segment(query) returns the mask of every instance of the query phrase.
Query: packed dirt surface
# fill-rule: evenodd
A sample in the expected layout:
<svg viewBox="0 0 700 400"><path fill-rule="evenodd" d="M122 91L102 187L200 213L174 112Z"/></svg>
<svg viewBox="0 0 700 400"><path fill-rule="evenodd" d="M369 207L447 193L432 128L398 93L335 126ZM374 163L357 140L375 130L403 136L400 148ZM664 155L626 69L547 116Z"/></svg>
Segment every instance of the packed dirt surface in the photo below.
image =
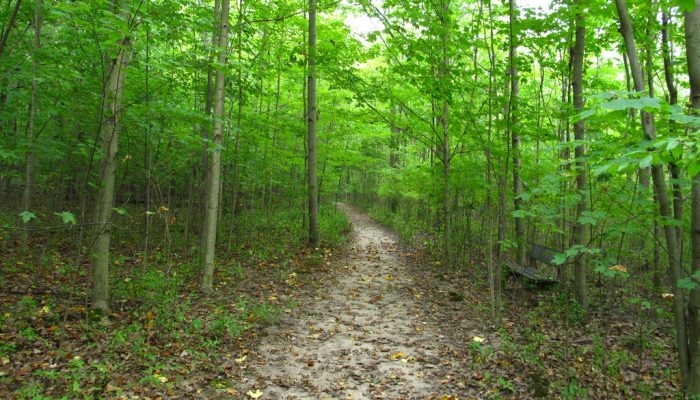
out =
<svg viewBox="0 0 700 400"><path fill-rule="evenodd" d="M260 394L263 399L437 399L450 394L442 392L446 372L444 355L450 353L449 345L432 322L433 318L422 303L423 293L418 289L411 270L402 256L395 236L359 212L347 206L341 206L352 221L354 236L347 252L331 266L333 272L313 298L302 304L296 316L288 315L268 330L262 344L248 357L246 376L241 386L250 398Z"/></svg>

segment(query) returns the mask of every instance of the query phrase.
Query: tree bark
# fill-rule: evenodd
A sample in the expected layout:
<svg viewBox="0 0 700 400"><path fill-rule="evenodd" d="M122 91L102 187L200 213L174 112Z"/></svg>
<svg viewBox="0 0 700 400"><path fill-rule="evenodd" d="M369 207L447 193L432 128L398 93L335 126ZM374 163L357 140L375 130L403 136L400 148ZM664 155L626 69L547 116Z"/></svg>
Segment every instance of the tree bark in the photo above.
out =
<svg viewBox="0 0 700 400"><path fill-rule="evenodd" d="M509 112L510 118L508 122L508 127L510 131L512 144L513 170L513 181L514 211L517 212L523 209L522 190L520 136L519 101L519 79L517 63L517 44L516 39L517 35L514 25L518 12L516 0L509 0L509 64L511 89L509 103ZM515 237L517 245L516 252L516 261L521 265L525 265L526 244L525 231L525 220L522 216L515 219Z"/></svg>
<svg viewBox="0 0 700 400"><path fill-rule="evenodd" d="M585 122L582 118L574 123L574 137L578 144L575 148L576 170L576 180L577 190L580 197L578 201L573 231L573 245L586 246L586 229L579 219L587 209L587 186L585 154L585 147L582 143L585 139ZM575 113L580 113L584 110L583 83L583 67L585 56L585 23L582 0L574 0L575 16L575 43L573 51L573 71L572 80L574 107ZM586 259L585 254L579 254L575 262L575 291L576 299L585 311L588 306L588 301L586 279Z"/></svg>
<svg viewBox="0 0 700 400"><path fill-rule="evenodd" d="M118 52L112 60L107 74L104 94L105 100L104 119L101 125L99 135L102 141L103 156L101 170L101 186L98 194L96 207L97 213L96 237L94 247L92 300L92 307L106 314L109 310L109 263L111 232L111 219L113 214L115 179L119 161L117 157L119 136L123 112L122 105L122 99L125 85L126 73L131 54L131 38L127 36L120 40ZM119 12L123 20L128 21L129 15L123 0L117 3L114 11Z"/></svg>
<svg viewBox="0 0 700 400"><path fill-rule="evenodd" d="M237 44L237 59L238 63L237 74L237 84L238 88L237 101L236 126L236 131L234 139L234 156L233 164L231 212L228 238L227 245L227 251L231 250L235 220L237 210L238 196L238 159L242 118L243 97L244 91L242 73L243 69L242 58L242 39L243 17L243 0L239 0L238 9L239 14L238 19Z"/></svg>
<svg viewBox="0 0 700 400"><path fill-rule="evenodd" d="M204 251L201 288L204 293L210 293L213 288L213 280L218 219L220 182L221 178L221 156L223 139L225 95L225 77L224 70L227 60L227 56L229 25L230 0L221 0L220 26L217 47L218 54L215 87L215 105L213 139L214 148L210 155L207 205L206 228L204 232Z"/></svg>
<svg viewBox="0 0 700 400"><path fill-rule="evenodd" d="M200 247L199 254L201 263L204 263L205 254L203 252L206 246L205 239L207 235L209 213L207 208L209 203L208 197L210 190L207 185L210 181L210 175L209 157L211 122L209 118L212 112L214 88L214 72L211 66L211 62L213 57L213 52L210 52L207 60L209 63L207 70L207 89L205 103L205 114L206 118L201 127L202 149L201 157L203 186L201 194L202 213L200 239ZM214 13L214 21L211 40L211 47L214 48L217 41L217 34L219 30L221 4L221 0L215 0Z"/></svg>
<svg viewBox="0 0 700 400"><path fill-rule="evenodd" d="M309 220L309 245L316 248L319 244L318 205L318 192L316 166L317 160L316 144L317 126L316 77L316 0L309 0L309 14L308 18L309 26L308 61L308 106L307 110L308 126L307 146L308 156L308 198Z"/></svg>
<svg viewBox="0 0 700 400"><path fill-rule="evenodd" d="M678 241L675 228L669 224L664 224L664 231L669 262L672 291L674 295L673 308L676 332L676 341L681 372L684 382L687 382L688 372L688 347L685 312L685 295L682 289L678 287L678 282L681 277L681 268ZM628 57L635 91L642 93L646 91L643 73L638 55L631 22L625 0L615 0L620 23L620 31L623 37ZM672 220L673 216L667 191L664 170L660 163L651 167L651 174L655 198L659 208L659 212L662 218ZM646 140L653 140L657 137L653 116L645 111L640 111L641 123Z"/></svg>
<svg viewBox="0 0 700 400"><path fill-rule="evenodd" d="M670 21L670 16L665 8L662 13L662 47L664 71L664 75L668 92L668 100L670 105L677 105L678 92L676 87L671 56L671 44L668 29L668 25ZM683 195L680 181L682 173L677 161L672 161L669 166L671 174L673 193L673 206L675 219L679 221L683 221ZM682 258L683 252L682 227L676 227L676 234L680 245L679 253ZM672 135L676 134L673 124L669 128Z"/></svg>
<svg viewBox="0 0 700 400"><path fill-rule="evenodd" d="M451 215L452 211L450 193L450 173L451 153L449 131L449 95L447 91L449 87L449 59L448 50L450 22L449 19L449 0L443 0L441 3L441 13L442 35L441 40L442 50L442 60L439 75L442 91L441 95L443 101L441 113L439 115L440 127L442 131L442 141L441 145L442 149L443 175L443 219L444 237L443 264L450 267L451 261L450 253L451 249Z"/></svg>
<svg viewBox="0 0 700 400"><path fill-rule="evenodd" d="M700 1L696 0L694 9L685 14L685 28L686 52L691 93L691 105L695 115L700 115ZM700 395L700 287L695 287L690 291L688 307L689 350L690 360L687 389L690 395ZM700 271L700 173L693 177L691 187L691 267L693 275Z"/></svg>
<svg viewBox="0 0 700 400"><path fill-rule="evenodd" d="M22 1L23 0L17 0L9 21L5 28L0 37L0 58L1 58L9 38L10 33L14 26Z"/></svg>
<svg viewBox="0 0 700 400"><path fill-rule="evenodd" d="M33 191L35 172L35 164L34 141L36 137L36 119L38 103L38 76L40 68L40 57L39 52L41 44L42 0L35 0L34 27L34 51L32 56L33 60L33 76L31 86L31 94L28 124L26 134L27 148L25 168L25 174L24 187L22 201L22 211L30 211ZM25 247L28 242L28 230L22 230L22 242Z"/></svg>
<svg viewBox="0 0 700 400"><path fill-rule="evenodd" d="M486 150L485 152L487 164L486 177L488 187L486 197L487 241L487 266L489 278L489 285L491 301L491 317L493 322L496 327L500 327L501 295L501 276L500 265L498 261L494 262L493 223L493 201L492 197L493 179L492 143L493 123L494 118L493 105L493 99L497 97L494 83L495 77L496 58L495 54L492 6L491 0L488 0L489 26L489 42L488 46L489 68L488 117Z"/></svg>

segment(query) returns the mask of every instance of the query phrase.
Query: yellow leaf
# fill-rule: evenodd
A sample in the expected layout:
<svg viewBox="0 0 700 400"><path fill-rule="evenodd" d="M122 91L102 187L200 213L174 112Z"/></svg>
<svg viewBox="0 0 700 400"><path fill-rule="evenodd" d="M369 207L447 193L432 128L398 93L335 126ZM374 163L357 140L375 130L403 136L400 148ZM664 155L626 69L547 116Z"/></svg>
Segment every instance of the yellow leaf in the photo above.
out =
<svg viewBox="0 0 700 400"><path fill-rule="evenodd" d="M478 336L474 336L472 340L477 343L483 343L485 340L486 339Z"/></svg>
<svg viewBox="0 0 700 400"><path fill-rule="evenodd" d="M50 309L48 305L46 305L40 309L39 314L46 314L50 312Z"/></svg>
<svg viewBox="0 0 700 400"><path fill-rule="evenodd" d="M388 275L384 276L384 279L388 281L390 281L394 280L394 277L391 275Z"/></svg>
<svg viewBox="0 0 700 400"><path fill-rule="evenodd" d="M405 357L405 353L403 352L398 352L391 355L392 359L399 359Z"/></svg>
<svg viewBox="0 0 700 400"><path fill-rule="evenodd" d="M672 301L674 298L674 294L670 293L664 293L661 295L663 300Z"/></svg>
<svg viewBox="0 0 700 400"><path fill-rule="evenodd" d="M257 388L254 392L250 390L246 393L247 395L253 399L257 399L261 397L263 394L263 392L258 389Z"/></svg>
<svg viewBox="0 0 700 400"><path fill-rule="evenodd" d="M235 362L239 364L244 363L247 358L247 356L242 356L242 357L234 359Z"/></svg>
<svg viewBox="0 0 700 400"><path fill-rule="evenodd" d="M153 376L155 379L161 383L165 383L168 382L168 378L164 376L160 375L156 373L157 374L153 374Z"/></svg>
<svg viewBox="0 0 700 400"><path fill-rule="evenodd" d="M626 273L628 272L626 268L627 267L625 267L621 265L616 265L608 268L609 270L614 271L622 272Z"/></svg>
<svg viewBox="0 0 700 400"><path fill-rule="evenodd" d="M268 297L268 301L275 302L273 301L277 301L277 297L273 295L272 295Z"/></svg>

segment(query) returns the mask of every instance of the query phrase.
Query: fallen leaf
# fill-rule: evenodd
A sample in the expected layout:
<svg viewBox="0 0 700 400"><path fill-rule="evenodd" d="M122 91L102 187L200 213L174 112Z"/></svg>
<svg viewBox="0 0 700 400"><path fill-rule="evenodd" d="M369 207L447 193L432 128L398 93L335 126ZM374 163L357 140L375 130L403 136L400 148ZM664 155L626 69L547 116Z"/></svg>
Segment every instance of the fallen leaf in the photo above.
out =
<svg viewBox="0 0 700 400"><path fill-rule="evenodd" d="M622 272L626 273L628 272L626 268L627 267L625 267L621 265L616 265L608 268L609 270L614 271Z"/></svg>
<svg viewBox="0 0 700 400"><path fill-rule="evenodd" d="M263 392L258 389L256 389L255 392L254 392L250 390L246 393L248 396L254 399L256 399L260 398L263 394Z"/></svg>
<svg viewBox="0 0 700 400"><path fill-rule="evenodd" d="M486 339L478 336L474 336L472 340L477 343L483 343L485 340Z"/></svg>
<svg viewBox="0 0 700 400"><path fill-rule="evenodd" d="M247 357L247 356L243 355L245 356L243 356L239 358L234 359L234 361L238 364L240 364L246 361Z"/></svg>

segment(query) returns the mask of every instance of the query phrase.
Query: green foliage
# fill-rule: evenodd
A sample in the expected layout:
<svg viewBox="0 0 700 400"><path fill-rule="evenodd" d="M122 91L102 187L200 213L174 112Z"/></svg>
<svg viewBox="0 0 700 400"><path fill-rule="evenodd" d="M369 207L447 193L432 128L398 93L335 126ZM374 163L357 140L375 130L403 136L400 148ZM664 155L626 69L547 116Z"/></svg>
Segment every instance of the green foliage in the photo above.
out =
<svg viewBox="0 0 700 400"><path fill-rule="evenodd" d="M250 328L250 325L244 321L237 315L228 314L226 310L222 308L218 308L213 314L207 328L207 332L217 339L230 338L235 338L241 335L246 330Z"/></svg>
<svg viewBox="0 0 700 400"><path fill-rule="evenodd" d="M24 211L18 214L20 217L23 223L28 223L33 220L37 218L35 214L31 212L27 211Z"/></svg>
<svg viewBox="0 0 700 400"><path fill-rule="evenodd" d="M74 225L77 223L75 215L73 213L66 211L62 211L64 212L59 212L53 213L56 215L61 218L62 223L68 225Z"/></svg>

